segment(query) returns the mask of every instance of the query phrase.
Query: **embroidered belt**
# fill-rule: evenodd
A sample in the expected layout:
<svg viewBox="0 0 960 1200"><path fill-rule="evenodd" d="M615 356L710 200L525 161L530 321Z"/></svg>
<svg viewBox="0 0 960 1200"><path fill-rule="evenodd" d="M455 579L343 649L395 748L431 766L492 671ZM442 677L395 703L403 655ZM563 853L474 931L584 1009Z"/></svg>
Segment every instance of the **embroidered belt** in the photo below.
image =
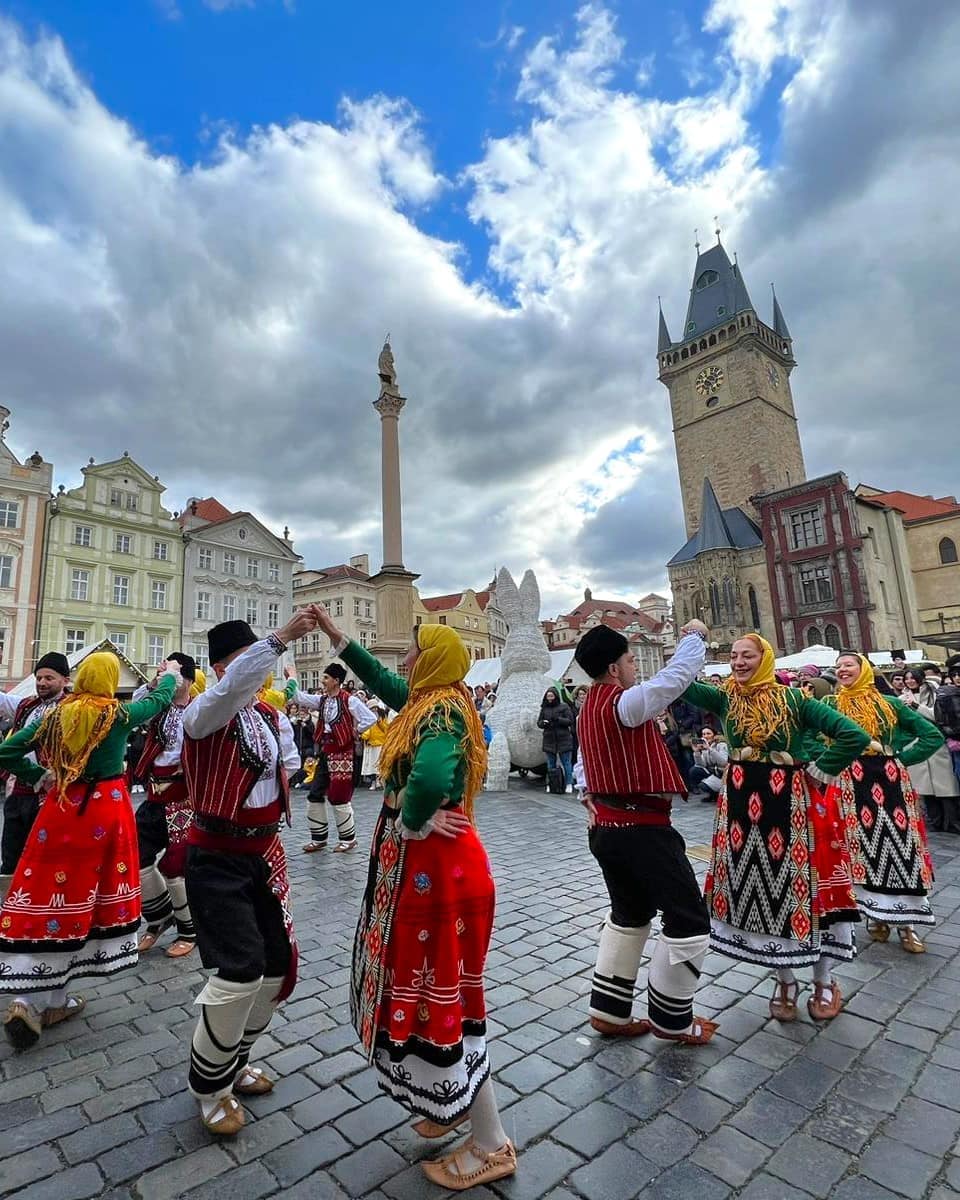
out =
<svg viewBox="0 0 960 1200"><path fill-rule="evenodd" d="M591 798L596 810L596 824L602 827L619 827L637 825L660 826L669 826L672 802L663 796L647 794L615 795L601 794L593 794Z"/></svg>
<svg viewBox="0 0 960 1200"><path fill-rule="evenodd" d="M275 841L279 831L279 822L274 821L254 826L243 826L226 819L195 813L187 835L187 843L202 849L238 854L264 854Z"/></svg>
<svg viewBox="0 0 960 1200"><path fill-rule="evenodd" d="M791 754L784 751L763 751L751 746L729 748L729 761L734 762L749 762L766 763L781 766L794 766L798 764Z"/></svg>
<svg viewBox="0 0 960 1200"><path fill-rule="evenodd" d="M194 813L194 825L200 832L218 836L239 839L249 839L267 836L272 837L279 832L280 824L277 820L257 825L241 825L228 819L206 814Z"/></svg>

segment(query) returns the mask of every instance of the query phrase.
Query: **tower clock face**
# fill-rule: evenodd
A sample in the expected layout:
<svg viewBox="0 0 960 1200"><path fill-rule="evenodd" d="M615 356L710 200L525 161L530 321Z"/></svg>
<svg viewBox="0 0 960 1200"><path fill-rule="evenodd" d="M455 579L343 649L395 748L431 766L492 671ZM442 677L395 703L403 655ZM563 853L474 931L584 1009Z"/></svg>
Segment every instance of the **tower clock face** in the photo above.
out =
<svg viewBox="0 0 960 1200"><path fill-rule="evenodd" d="M695 382L696 389L700 395L706 396L717 390L723 383L724 376L722 368L718 366L710 366L700 371Z"/></svg>
<svg viewBox="0 0 960 1200"><path fill-rule="evenodd" d="M767 374L769 382L773 388L778 388L780 381L780 376L779 372L773 364L767 366Z"/></svg>

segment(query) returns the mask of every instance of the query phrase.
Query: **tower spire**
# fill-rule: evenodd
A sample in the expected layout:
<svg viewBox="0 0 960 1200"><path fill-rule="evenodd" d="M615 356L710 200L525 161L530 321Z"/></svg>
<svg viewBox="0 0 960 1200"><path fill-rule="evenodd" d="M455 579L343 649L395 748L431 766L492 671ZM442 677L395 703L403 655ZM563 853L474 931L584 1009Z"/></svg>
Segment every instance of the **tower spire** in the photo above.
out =
<svg viewBox="0 0 960 1200"><path fill-rule="evenodd" d="M791 340L791 336L778 301L774 285L771 281L771 289L773 297L773 328L775 333L786 340Z"/></svg>
<svg viewBox="0 0 960 1200"><path fill-rule="evenodd" d="M659 313L658 334L658 353L662 353L670 349L672 342L664 317L661 298L658 296Z"/></svg>

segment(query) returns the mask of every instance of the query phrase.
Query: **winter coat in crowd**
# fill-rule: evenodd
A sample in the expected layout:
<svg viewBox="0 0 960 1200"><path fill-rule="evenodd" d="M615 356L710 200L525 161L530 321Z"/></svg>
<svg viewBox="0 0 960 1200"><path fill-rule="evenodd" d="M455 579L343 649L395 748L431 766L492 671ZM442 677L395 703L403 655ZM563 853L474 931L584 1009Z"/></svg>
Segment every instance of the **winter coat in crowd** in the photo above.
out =
<svg viewBox="0 0 960 1200"><path fill-rule="evenodd" d="M548 703L549 691L541 704L538 726L543 730L543 749L545 753L556 754L571 753L573 748L573 732L575 719L572 708L557 698L552 703Z"/></svg>

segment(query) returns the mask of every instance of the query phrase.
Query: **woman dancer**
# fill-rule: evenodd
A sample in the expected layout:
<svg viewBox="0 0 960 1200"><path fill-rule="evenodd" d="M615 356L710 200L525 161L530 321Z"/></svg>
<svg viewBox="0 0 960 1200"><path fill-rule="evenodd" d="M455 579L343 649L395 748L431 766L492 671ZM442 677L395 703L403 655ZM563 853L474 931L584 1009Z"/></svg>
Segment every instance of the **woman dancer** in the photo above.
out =
<svg viewBox="0 0 960 1200"><path fill-rule="evenodd" d="M704 889L711 915L711 947L733 958L775 968L778 979L770 1005L771 1016L780 1021L796 1020L799 987L793 968L809 965L814 968L814 992L807 1009L814 1020L831 1020L841 1009L843 995L830 974L830 959L851 960L856 952L851 922L859 919L851 884L849 861L838 812L820 792L865 748L870 738L851 721L798 690L775 682L773 648L760 636L752 633L734 643L731 653L731 674L722 689L695 682L683 699L722 718L730 755L724 788L719 798L710 869ZM817 733L830 737L832 744L820 746L813 762L804 762Z"/></svg>
<svg viewBox="0 0 960 1200"><path fill-rule="evenodd" d="M341 633L322 606L314 606L318 624L331 639L332 647L360 680L398 714L388 729L378 768L384 784L384 805L374 833L368 878L354 949L351 1005L354 1024L384 1089L422 1118L413 1128L424 1137L437 1138L470 1119L471 1138L448 1154L422 1166L429 1180L451 1190L464 1190L514 1174L518 1158L500 1122L487 1053L483 971L493 924L495 890L488 859L473 824L473 800L481 788L486 768L486 750L479 716L464 681L471 659L455 629L438 625L419 625L405 660L408 679L392 674L379 661Z"/></svg>
<svg viewBox="0 0 960 1200"><path fill-rule="evenodd" d="M19 1050L36 1044L43 1029L80 1013L86 1004L83 997L65 992L74 977L110 975L137 962L137 931L141 913L138 846L135 820L124 775L124 753L132 731L170 706L180 677L178 662L164 663L162 677L149 697L126 704L113 699L119 683L119 659L109 652L92 653L76 672L72 693L38 725L23 730L0 744L0 767L39 779L44 768L22 762L32 749L53 780L31 832L0 916L0 992L12 996L3 1021L7 1038Z"/></svg>
<svg viewBox="0 0 960 1200"><path fill-rule="evenodd" d="M857 901L867 920L867 932L874 941L888 941L891 926L896 926L902 948L909 953L924 953L925 947L912 926L936 922L927 896L933 875L917 796L906 768L924 761L942 745L944 739L936 727L899 698L884 696L876 687L873 668L866 657L854 652L843 652L838 659L836 670L840 689L826 702L866 731L872 742L843 772L834 790L844 815L853 862L853 877Z"/></svg>

